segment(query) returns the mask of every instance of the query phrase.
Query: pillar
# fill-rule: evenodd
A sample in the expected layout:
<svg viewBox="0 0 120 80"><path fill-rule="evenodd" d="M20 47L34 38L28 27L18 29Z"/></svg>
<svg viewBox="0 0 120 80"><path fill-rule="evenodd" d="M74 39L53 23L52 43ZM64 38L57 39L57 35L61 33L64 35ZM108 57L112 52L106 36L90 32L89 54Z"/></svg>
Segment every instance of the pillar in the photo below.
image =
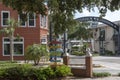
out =
<svg viewBox="0 0 120 80"><path fill-rule="evenodd" d="M86 70L86 77L92 77L93 76L92 73L93 75L92 68L93 68L92 63L92 56L86 56L85 58Z"/></svg>
<svg viewBox="0 0 120 80"><path fill-rule="evenodd" d="M63 64L68 65L69 65L69 54L67 53L66 52L63 56Z"/></svg>

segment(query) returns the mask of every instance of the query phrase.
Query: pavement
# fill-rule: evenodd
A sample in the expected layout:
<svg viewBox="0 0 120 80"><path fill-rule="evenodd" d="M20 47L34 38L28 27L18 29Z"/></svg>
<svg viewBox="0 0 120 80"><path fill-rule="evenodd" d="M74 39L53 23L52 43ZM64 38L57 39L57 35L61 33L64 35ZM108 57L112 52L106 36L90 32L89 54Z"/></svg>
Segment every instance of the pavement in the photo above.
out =
<svg viewBox="0 0 120 80"><path fill-rule="evenodd" d="M118 75L120 72L120 57L116 57L104 56L97 56L92 58L93 60L93 64L96 65L101 66L99 67L95 67L93 68L93 72L107 72L111 73L112 76L108 77L93 78L72 78L74 79L70 78L72 79L66 79L69 80L120 80L120 77ZM76 59L74 58L70 58L70 64L85 64L85 60L79 56L76 56L70 55L70 57L76 57Z"/></svg>
<svg viewBox="0 0 120 80"><path fill-rule="evenodd" d="M65 80L120 80L120 77L116 76L109 76L111 77L106 77L94 78L74 78L72 79L73 78L69 79L62 79Z"/></svg>
<svg viewBox="0 0 120 80"><path fill-rule="evenodd" d="M118 75L120 72L120 57L115 57L103 56L99 56L97 57L93 57L93 64L98 64L102 66L102 67L97 68L93 68L93 71L96 72L108 72L112 74L113 75Z"/></svg>
<svg viewBox="0 0 120 80"><path fill-rule="evenodd" d="M93 59L93 63L94 65L98 65L99 66L100 65L102 67L95 67L93 68L93 72L109 72L113 75L118 75L119 72L120 74L120 57L116 57L104 56L99 56L91 58ZM85 59L79 56L76 56L70 55L71 59L70 57L70 64L85 64Z"/></svg>
<svg viewBox="0 0 120 80"><path fill-rule="evenodd" d="M108 77L93 78L87 78L73 77L69 77L61 80L120 80L120 76L118 76L118 73L120 73L120 57L116 57L104 56L95 56L97 57L92 57L93 61L93 64L97 66L101 66L99 67L95 67L93 68L93 72L108 72L112 74L112 76ZM70 55L70 64L85 64L85 61L84 57L78 56Z"/></svg>

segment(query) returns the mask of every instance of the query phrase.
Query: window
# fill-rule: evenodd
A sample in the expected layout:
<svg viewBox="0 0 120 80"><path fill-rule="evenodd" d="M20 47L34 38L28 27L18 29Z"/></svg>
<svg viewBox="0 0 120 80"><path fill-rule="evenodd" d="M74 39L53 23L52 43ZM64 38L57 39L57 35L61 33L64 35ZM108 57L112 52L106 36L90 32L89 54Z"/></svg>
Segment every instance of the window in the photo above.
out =
<svg viewBox="0 0 120 80"><path fill-rule="evenodd" d="M18 19L20 23L21 28L22 27L26 27L26 21L22 20L22 18L24 15L25 14L21 14L17 17L20 17Z"/></svg>
<svg viewBox="0 0 120 80"><path fill-rule="evenodd" d="M42 27L43 26L42 15L40 15L40 26Z"/></svg>
<svg viewBox="0 0 120 80"><path fill-rule="evenodd" d="M10 15L9 11L2 11L1 14L1 22L2 26L7 26L9 24L7 22L10 17Z"/></svg>
<svg viewBox="0 0 120 80"><path fill-rule="evenodd" d="M100 29L100 36L99 37L100 41L104 41L105 39L105 29Z"/></svg>
<svg viewBox="0 0 120 80"><path fill-rule="evenodd" d="M41 40L41 44L47 44L47 38L45 37L44 36Z"/></svg>
<svg viewBox="0 0 120 80"><path fill-rule="evenodd" d="M18 56L23 55L24 51L24 45L23 47L24 42L22 37L21 39L14 39L13 46L14 44L14 56ZM5 37L7 38L3 38L3 55L5 56L9 56L10 54L10 42L9 38Z"/></svg>
<svg viewBox="0 0 120 80"><path fill-rule="evenodd" d="M35 22L36 24L35 19L36 21L35 17L35 14L33 13L29 13L28 16L28 23L29 27L35 27Z"/></svg>
<svg viewBox="0 0 120 80"><path fill-rule="evenodd" d="M42 27L46 27L47 19L47 17L45 16L40 15L40 26Z"/></svg>
<svg viewBox="0 0 120 80"><path fill-rule="evenodd" d="M46 26L46 16L44 16L43 19L43 24L45 28Z"/></svg>

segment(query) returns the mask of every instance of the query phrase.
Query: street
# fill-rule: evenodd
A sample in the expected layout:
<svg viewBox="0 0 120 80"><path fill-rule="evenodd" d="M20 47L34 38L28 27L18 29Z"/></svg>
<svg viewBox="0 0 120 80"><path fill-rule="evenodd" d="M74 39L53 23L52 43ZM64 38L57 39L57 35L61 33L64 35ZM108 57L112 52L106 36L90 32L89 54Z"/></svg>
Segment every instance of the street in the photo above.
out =
<svg viewBox="0 0 120 80"><path fill-rule="evenodd" d="M93 72L110 72L112 75L118 75L118 73L120 73L120 57L98 56L97 57L93 57L93 64L95 64L95 65L101 65L101 67L95 67L93 68ZM70 58L70 64L84 64L85 63L85 59L82 58L81 60L80 57L78 55L76 59L74 58L74 59L73 58ZM75 57L75 56L72 56L72 57ZM71 56L70 56L71 57Z"/></svg>

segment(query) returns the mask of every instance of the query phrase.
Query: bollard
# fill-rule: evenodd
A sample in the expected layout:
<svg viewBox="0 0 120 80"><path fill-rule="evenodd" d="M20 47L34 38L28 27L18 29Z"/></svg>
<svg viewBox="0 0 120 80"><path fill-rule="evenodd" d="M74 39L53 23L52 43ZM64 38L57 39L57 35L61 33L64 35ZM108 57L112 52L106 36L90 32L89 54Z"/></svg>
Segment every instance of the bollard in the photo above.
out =
<svg viewBox="0 0 120 80"><path fill-rule="evenodd" d="M87 52L85 59L86 71L86 77L93 77L93 72L92 59L92 55L89 48L88 47Z"/></svg>
<svg viewBox="0 0 120 80"><path fill-rule="evenodd" d="M66 52L63 56L63 64L68 65L69 65L69 54L67 53Z"/></svg>
<svg viewBox="0 0 120 80"><path fill-rule="evenodd" d="M93 76L92 67L92 57L90 56L86 56L85 60L86 68L86 77L92 77Z"/></svg>

